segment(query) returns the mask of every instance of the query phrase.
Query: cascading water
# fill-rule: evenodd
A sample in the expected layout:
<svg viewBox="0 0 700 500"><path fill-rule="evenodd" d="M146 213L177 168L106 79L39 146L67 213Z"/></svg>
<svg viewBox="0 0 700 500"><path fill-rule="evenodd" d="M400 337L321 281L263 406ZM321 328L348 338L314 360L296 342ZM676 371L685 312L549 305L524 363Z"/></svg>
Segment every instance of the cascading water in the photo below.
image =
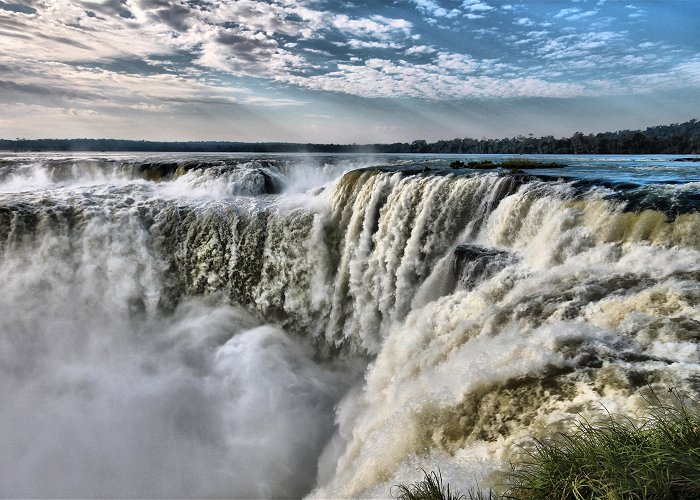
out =
<svg viewBox="0 0 700 500"><path fill-rule="evenodd" d="M700 393L700 252L699 175L691 168L655 160L576 159L565 173L535 170L536 176L503 172L478 174L449 171L447 159L214 155L158 157L7 155L0 160L0 352L0 496L241 497L312 497L388 496L390 485L418 478L417 467L439 467L455 486L495 483L508 462L531 437L570 427L579 415L593 416L603 408L633 416L642 403L640 388L673 385L691 394ZM645 170L663 178L648 186L636 181Z"/></svg>

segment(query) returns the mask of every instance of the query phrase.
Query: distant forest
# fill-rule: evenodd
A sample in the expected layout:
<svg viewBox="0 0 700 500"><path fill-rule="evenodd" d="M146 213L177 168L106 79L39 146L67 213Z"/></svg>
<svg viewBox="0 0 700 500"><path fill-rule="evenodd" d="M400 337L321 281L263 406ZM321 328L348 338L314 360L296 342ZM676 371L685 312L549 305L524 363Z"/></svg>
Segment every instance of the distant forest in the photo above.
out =
<svg viewBox="0 0 700 500"><path fill-rule="evenodd" d="M473 139L469 138L445 140L429 143L421 139L408 143L352 145L330 144L309 144L274 142L232 142L210 141L168 142L107 139L30 139L0 140L0 150L19 151L69 151L100 152L104 151L163 152L259 152L267 153L286 152L331 153L372 152L377 153L514 154L700 154L700 122L694 119L684 123L652 127L642 130L627 130L585 135L579 132L568 138L557 138L550 136L536 138L520 136L502 139Z"/></svg>

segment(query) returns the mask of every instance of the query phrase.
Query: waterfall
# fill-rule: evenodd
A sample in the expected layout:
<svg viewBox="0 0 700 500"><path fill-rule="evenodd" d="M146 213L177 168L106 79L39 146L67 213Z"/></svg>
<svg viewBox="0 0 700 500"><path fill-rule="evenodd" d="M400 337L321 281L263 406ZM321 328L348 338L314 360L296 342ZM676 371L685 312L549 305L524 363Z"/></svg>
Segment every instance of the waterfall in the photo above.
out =
<svg viewBox="0 0 700 500"><path fill-rule="evenodd" d="M494 483L523 445L541 434L569 428L580 415L594 418L603 408L633 417L643 403L642 391L672 385L695 395L700 389L700 220L697 182L643 186L506 172L467 174L403 159L386 165L372 158L332 159L277 157L6 157L0 164L0 400L1 496L196 496L257 497L310 495L314 497L388 496L390 485L417 477L416 467L440 467L459 486Z"/></svg>

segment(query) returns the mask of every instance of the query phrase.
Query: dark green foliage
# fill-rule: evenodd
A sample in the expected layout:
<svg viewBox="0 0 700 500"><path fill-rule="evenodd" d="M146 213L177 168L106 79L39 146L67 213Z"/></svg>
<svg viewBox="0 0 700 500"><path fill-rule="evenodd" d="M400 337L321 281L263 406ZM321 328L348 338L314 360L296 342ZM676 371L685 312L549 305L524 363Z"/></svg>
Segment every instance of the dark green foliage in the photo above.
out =
<svg viewBox="0 0 700 500"><path fill-rule="evenodd" d="M377 152L406 153L485 154L700 154L700 122L694 119L684 123L650 127L644 130L627 130L584 135L580 131L569 137L557 138L550 136L536 138L521 136L499 139L483 139L459 138L428 143L424 141L415 141L410 144L374 145Z"/></svg>
<svg viewBox="0 0 700 500"><path fill-rule="evenodd" d="M663 403L654 394L649 410L639 423L609 415L596 425L584 420L578 423L574 432L561 434L535 442L535 447L523 462L515 464L503 494L488 493L490 499L534 500L539 499L564 500L595 499L700 499L700 410L695 402L685 400L671 389L676 399L674 404ZM407 487L400 486L401 500L449 498L468 498L453 492L451 496L436 496L440 492L449 492L449 485L444 485L440 475L426 473L426 480ZM469 492L469 500L485 499L485 493ZM424 491L430 491L433 496L419 496Z"/></svg>
<svg viewBox="0 0 700 500"><path fill-rule="evenodd" d="M282 152L334 153L355 152L382 153L517 154L700 154L700 122L694 119L684 123L652 127L642 130L627 130L585 135L579 131L569 138L558 138L547 136L538 138L521 136L501 139L483 139L459 138L428 143L424 140L417 140L410 143L351 145L331 144L267 143L254 143L218 141L163 142L107 139L26 139L6 140L0 139L0 150L31 151L71 151L198 152L257 152L261 153Z"/></svg>

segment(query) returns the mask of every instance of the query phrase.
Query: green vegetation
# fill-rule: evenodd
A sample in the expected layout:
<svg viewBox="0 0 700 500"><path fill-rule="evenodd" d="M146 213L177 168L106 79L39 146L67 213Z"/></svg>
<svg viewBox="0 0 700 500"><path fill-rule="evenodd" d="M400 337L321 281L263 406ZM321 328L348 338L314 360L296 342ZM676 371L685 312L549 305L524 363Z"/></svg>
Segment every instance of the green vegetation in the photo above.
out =
<svg viewBox="0 0 700 500"><path fill-rule="evenodd" d="M484 493L480 490L474 489L469 490L468 496L457 492L452 492L449 484L444 482L440 471L436 472L432 471L429 473L422 469L424 475L424 479L408 486L402 485L395 485L396 493L392 495L398 500L500 500L502 497L492 491Z"/></svg>
<svg viewBox="0 0 700 500"><path fill-rule="evenodd" d="M424 140L416 140L410 143L374 144L340 144L262 143L215 141L164 142L108 139L32 139L0 140L0 150L31 151L123 151L144 152L281 152L334 153L359 152L376 153L485 154L700 154L700 122L694 119L684 123L652 127L642 130L627 130L585 135L579 131L567 138L521 136L499 139L485 139L457 138L429 143Z"/></svg>
<svg viewBox="0 0 700 500"><path fill-rule="evenodd" d="M610 415L597 425L584 421L578 423L574 432L536 441L534 449L523 462L514 465L503 494L471 492L467 496L450 491L449 484L443 483L441 475L434 473L425 473L425 480L407 487L399 486L397 498L404 500L458 500L490 498L523 500L546 499L569 500L606 498L613 499L700 499L700 413L695 402L686 403L675 391L676 404L663 404L657 397L640 423Z"/></svg>
<svg viewBox="0 0 700 500"><path fill-rule="evenodd" d="M397 491L393 496L398 500L463 500L467 497L458 493L453 493L450 488L449 484L444 483L440 471L436 472L432 471L429 473L422 469L424 476L424 480L406 486L401 484L396 486Z"/></svg>
<svg viewBox="0 0 700 500"><path fill-rule="evenodd" d="M450 168L457 169L470 169L483 170L499 168L509 168L515 170L521 170L543 168L562 168L567 165L554 162L546 162L522 158L511 158L499 163L495 163L489 160L464 162L458 160L450 163Z"/></svg>
<svg viewBox="0 0 700 500"><path fill-rule="evenodd" d="M552 135L543 137L521 136L499 139L484 139L458 138L430 143L420 139L409 144L376 145L376 152L406 153L495 154L700 154L700 120L691 120L683 123L651 127L641 130L626 130L591 134L575 133L570 137L556 138Z"/></svg>

